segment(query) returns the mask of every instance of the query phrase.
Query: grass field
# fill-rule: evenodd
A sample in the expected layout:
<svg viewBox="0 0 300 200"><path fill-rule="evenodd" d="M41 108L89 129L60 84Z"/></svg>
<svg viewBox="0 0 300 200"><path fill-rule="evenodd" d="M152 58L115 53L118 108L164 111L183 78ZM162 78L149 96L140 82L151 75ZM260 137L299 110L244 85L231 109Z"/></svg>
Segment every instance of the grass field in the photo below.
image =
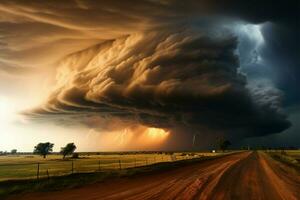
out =
<svg viewBox="0 0 300 200"><path fill-rule="evenodd" d="M287 155L299 160L300 162L300 150L285 150L285 151Z"/></svg>
<svg viewBox="0 0 300 200"><path fill-rule="evenodd" d="M266 152L273 157L273 158L282 162L295 168L299 171L300 169L300 150L269 150Z"/></svg>
<svg viewBox="0 0 300 200"><path fill-rule="evenodd" d="M212 159L229 154L234 153L234 151L223 153L194 153L187 155L190 153L174 153L173 155L162 153L164 154L149 153L145 154L141 153L131 154L111 154L99 155L91 154L89 155L81 154L81 159L74 159L74 174L71 173L71 166L72 160L66 160L64 161L60 155L51 155L44 159L39 156L33 155L5 156L0 156L0 175L1 179L0 184L0 199L4 198L9 195L26 192L41 191L48 191L57 190L65 188L71 188L87 184L98 182L109 179L119 177L128 177L140 174L151 173L155 171L166 170L190 164ZM36 180L37 162L41 163L40 166L41 179ZM50 177L48 180L44 175L47 166L50 172ZM98 161L101 160L101 170L98 169ZM121 160L122 169L119 168L119 160ZM135 162L136 161L137 165L135 168Z"/></svg>
<svg viewBox="0 0 300 200"><path fill-rule="evenodd" d="M199 152L197 153L175 153L171 155L166 153L115 153L109 154L109 153L98 155L95 153L91 154L83 153L80 154L79 159L67 159L63 160L61 155L54 154L48 155L46 159L44 159L40 156L36 155L12 155L0 156L0 181L16 179L27 179L57 176L70 174L73 173L84 173L100 171L111 171L148 165L161 162L169 162L200 157L209 157L224 154L222 153L204 153Z"/></svg>

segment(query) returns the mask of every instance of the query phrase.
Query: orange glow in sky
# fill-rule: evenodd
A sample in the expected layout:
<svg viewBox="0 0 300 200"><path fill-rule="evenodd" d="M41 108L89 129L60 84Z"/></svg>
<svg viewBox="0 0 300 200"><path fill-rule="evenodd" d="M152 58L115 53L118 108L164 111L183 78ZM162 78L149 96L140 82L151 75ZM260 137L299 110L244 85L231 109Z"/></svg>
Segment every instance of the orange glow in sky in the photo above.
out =
<svg viewBox="0 0 300 200"><path fill-rule="evenodd" d="M138 128L126 128L122 130L110 132L99 132L93 129L92 128L89 132L87 141L90 141L90 145L96 147L98 151L104 150L104 151L127 150L149 150L158 149L164 145L168 138L170 134L170 132L164 129L141 126L136 127Z"/></svg>
<svg viewBox="0 0 300 200"><path fill-rule="evenodd" d="M147 128L146 133L149 140L152 140L157 142L165 140L169 135L169 132L165 131L164 129L154 128Z"/></svg>

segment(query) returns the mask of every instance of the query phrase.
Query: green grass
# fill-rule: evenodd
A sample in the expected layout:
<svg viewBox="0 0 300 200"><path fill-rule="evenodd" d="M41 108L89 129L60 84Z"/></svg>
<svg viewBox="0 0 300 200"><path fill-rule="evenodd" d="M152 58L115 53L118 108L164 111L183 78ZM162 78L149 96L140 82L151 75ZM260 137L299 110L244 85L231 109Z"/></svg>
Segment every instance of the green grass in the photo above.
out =
<svg viewBox="0 0 300 200"><path fill-rule="evenodd" d="M28 192L41 191L50 191L57 190L65 188L71 188L83 185L88 184L94 183L113 178L133 176L141 174L157 172L157 171L166 170L186 165L200 162L206 160L214 159L225 155L220 153L221 154L206 154L206 156L196 156L192 159L182 160L178 160L174 162L162 162L154 163L150 165L133 168L125 168L121 170L108 170L99 172L89 173L76 173L63 176L54 176L49 178L42 178L38 180L34 179L14 180L8 180L0 182L0 200L12 194ZM149 158L152 155L148 155Z"/></svg>

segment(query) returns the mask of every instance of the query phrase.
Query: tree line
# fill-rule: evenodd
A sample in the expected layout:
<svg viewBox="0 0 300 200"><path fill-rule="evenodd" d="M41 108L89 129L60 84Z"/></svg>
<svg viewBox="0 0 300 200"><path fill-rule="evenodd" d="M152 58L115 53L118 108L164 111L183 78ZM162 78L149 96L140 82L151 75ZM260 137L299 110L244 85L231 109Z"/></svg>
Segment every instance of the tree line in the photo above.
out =
<svg viewBox="0 0 300 200"><path fill-rule="evenodd" d="M37 144L34 148L34 153L43 156L43 158L47 158L45 157L52 152L53 152L53 150L54 144L49 142L45 142L47 143L41 143ZM67 155L72 155L76 149L77 148L75 144L73 143L68 143L66 146L61 148L60 154L62 154L64 160Z"/></svg>
<svg viewBox="0 0 300 200"><path fill-rule="evenodd" d="M53 152L54 143L46 142L44 143L38 143L34 148L34 149L33 153L36 154L42 155L45 159L47 155ZM61 149L60 153L63 157L64 160L67 155L73 155L77 147L76 146L74 143L67 143L65 147L61 147ZM230 141L223 138L220 138L217 142L217 146L220 150L225 151L231 144L231 142ZM13 149L12 151L11 149L11 154L17 154L17 149Z"/></svg>

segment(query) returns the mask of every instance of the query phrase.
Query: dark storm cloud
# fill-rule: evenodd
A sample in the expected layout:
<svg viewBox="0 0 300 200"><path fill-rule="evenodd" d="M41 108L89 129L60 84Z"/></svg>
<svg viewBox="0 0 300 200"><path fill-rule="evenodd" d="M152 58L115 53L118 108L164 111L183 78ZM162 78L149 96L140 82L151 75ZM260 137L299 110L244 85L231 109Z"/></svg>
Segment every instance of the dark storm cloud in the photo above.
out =
<svg viewBox="0 0 300 200"><path fill-rule="evenodd" d="M266 43L263 56L267 61L274 71L274 79L277 86L278 87L286 92L285 106L289 106L299 104L300 100L300 96L297 85L300 85L300 56L299 58L300 50L300 45L299 47L300 39L299 37L300 33L300 21L298 21L298 24L294 26L291 26L287 24L270 24L266 26L262 30L265 37L265 43ZM300 16L296 19L300 20Z"/></svg>
<svg viewBox="0 0 300 200"><path fill-rule="evenodd" d="M266 0L262 1L244 1L232 0L219 7L228 14L234 16L251 23L257 23L257 24L269 22L261 29L264 39L264 45L262 50L261 48L261 57L263 57L265 61L265 65L269 66L269 71L261 71L261 68L256 68L255 76L264 76L271 73L273 81L277 87L285 91L284 105L289 106L299 104L300 100L298 89L296 86L300 84L300 80L299 76L300 72L300 59L299 55L300 49L299 42L300 44L300 1L296 0L291 0L285 1L281 0L277 1ZM249 50L246 47L244 51Z"/></svg>
<svg viewBox="0 0 300 200"><path fill-rule="evenodd" d="M269 134L282 131L290 126L280 108L282 94L271 89L258 87L248 87L246 77L238 72L239 62L234 53L237 47L237 39L222 29L214 30L230 17L247 22L258 23L269 21L285 26L294 26L296 20L286 23L290 16L295 16L295 1L239 1L233 0L221 2L204 0L172 1L138 0L126 1L78 1L25 1L0 1L1 61L10 62L16 66L31 67L43 67L53 63L58 72L56 76L57 80L56 89L49 97L45 105L31 113L35 116L55 118L59 116L70 116L66 119L76 120L87 120L89 125L100 123L92 120L98 116L102 119L121 119L125 121L159 127L186 127L190 129L201 128L221 131L230 134L234 133L248 136ZM189 31L191 26L200 26L199 30L193 28Z"/></svg>
<svg viewBox="0 0 300 200"><path fill-rule="evenodd" d="M149 126L168 128L178 127L197 128L206 128L226 133L235 132L241 136L257 134L262 135L281 131L291 126L282 113L281 113L278 100L280 95L262 90L251 91L246 88L246 78L237 72L239 66L238 61L234 53L237 43L236 38L229 35L223 35L203 33L186 30L179 33L174 33L169 31L140 33L110 41L98 46L70 55L61 62L58 82L68 80L55 91L43 108L36 110L34 114L75 114L82 113L98 115L104 118L119 118ZM79 59L87 56L89 59Z"/></svg>
<svg viewBox="0 0 300 200"><path fill-rule="evenodd" d="M292 23L299 22L297 18L299 17L299 0L280 0L276 1L270 0L254 0L250 1L230 0L227 1L223 1L217 2L218 1L213 1L216 6L216 8L219 12L246 20L249 22L260 23L267 21L282 22L284 21L288 23Z"/></svg>

